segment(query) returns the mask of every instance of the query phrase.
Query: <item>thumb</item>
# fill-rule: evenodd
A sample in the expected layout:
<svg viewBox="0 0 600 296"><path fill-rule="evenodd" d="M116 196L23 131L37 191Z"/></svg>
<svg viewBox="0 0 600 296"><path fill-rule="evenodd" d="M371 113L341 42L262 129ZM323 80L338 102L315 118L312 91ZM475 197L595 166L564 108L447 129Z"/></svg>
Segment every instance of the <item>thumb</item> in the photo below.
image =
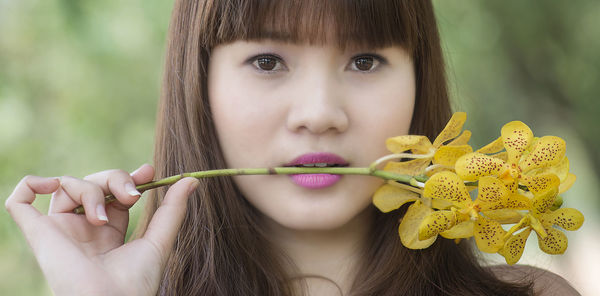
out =
<svg viewBox="0 0 600 296"><path fill-rule="evenodd" d="M187 207L187 200L189 196L197 187L199 183L198 179L187 177L177 182L169 188L160 206L156 211L148 226L143 238L151 242L158 250L163 258L161 259L166 259L171 249L186 213Z"/></svg>

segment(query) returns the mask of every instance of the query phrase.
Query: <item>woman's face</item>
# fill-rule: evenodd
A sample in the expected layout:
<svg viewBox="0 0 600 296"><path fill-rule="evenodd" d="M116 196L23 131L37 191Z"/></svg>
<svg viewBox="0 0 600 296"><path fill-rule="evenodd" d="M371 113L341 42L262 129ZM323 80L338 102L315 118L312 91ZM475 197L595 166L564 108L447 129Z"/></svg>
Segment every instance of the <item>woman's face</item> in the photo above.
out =
<svg viewBox="0 0 600 296"><path fill-rule="evenodd" d="M252 42L240 41L218 46L212 52L209 68L209 100L220 143L228 166L234 168L279 167L293 165L327 165L365 167L378 158L387 154L385 141L388 137L407 134L411 120L415 97L415 83L412 60L402 48L397 46L377 49L367 48L349 48L343 51L336 46L326 44L317 46L265 40ZM370 204L372 194L384 181L370 176L301 175L294 176L278 175L236 176L234 180L248 201L269 219L287 228L302 230L329 230L339 228L361 215Z"/></svg>

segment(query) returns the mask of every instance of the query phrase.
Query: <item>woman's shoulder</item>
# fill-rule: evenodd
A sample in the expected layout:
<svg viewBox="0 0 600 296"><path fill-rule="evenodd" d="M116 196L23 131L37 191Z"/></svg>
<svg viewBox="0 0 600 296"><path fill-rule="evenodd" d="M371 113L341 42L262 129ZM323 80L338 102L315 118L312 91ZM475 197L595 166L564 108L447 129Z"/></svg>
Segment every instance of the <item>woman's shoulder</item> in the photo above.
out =
<svg viewBox="0 0 600 296"><path fill-rule="evenodd" d="M570 284L569 282L559 275L547 270L527 265L516 265L512 266L508 265L496 265L490 266L490 270L500 279L505 281L518 283L525 282L533 282L533 284L535 295L548 296L559 295L563 296L580 295Z"/></svg>

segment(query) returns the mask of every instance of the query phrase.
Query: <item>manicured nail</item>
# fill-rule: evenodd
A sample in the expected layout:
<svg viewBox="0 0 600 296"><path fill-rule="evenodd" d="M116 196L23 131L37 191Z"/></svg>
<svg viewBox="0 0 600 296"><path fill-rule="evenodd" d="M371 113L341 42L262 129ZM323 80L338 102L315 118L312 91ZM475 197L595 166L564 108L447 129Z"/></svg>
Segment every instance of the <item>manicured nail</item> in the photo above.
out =
<svg viewBox="0 0 600 296"><path fill-rule="evenodd" d="M140 196L141 194L135 187L134 185L130 183L126 183L125 186L125 188L128 194L130 194L132 196Z"/></svg>
<svg viewBox="0 0 600 296"><path fill-rule="evenodd" d="M99 220L103 221L108 222L108 218L106 213L105 208L103 204L98 204L96 210L97 216Z"/></svg>

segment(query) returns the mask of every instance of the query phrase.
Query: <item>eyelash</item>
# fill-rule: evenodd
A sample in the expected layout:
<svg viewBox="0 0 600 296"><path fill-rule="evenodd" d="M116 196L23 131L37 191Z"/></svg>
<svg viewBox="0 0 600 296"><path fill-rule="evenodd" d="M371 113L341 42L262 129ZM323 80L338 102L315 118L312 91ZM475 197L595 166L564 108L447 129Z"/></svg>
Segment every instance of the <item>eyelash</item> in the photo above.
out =
<svg viewBox="0 0 600 296"><path fill-rule="evenodd" d="M255 69L257 71L264 74L275 74L283 70L265 70L260 68L256 63L261 59L274 59L276 63L285 69L287 68L283 62L283 59L279 55L271 53L266 53L264 54L260 54L252 57L247 60L246 64L252 65ZM361 53L363 54L356 55L351 58L351 63L345 69L353 68L357 59L362 58L372 58L376 64L374 67L375 68L365 71L351 69L354 71L364 74L372 73L378 71L382 65L387 65L388 63L387 59L377 54L371 53Z"/></svg>
<svg viewBox="0 0 600 296"><path fill-rule="evenodd" d="M246 61L247 64L252 65L255 69L257 71L264 74L273 74L277 73L282 70L265 70L261 69L258 65L255 65L255 63L258 63L259 59L273 59L281 66L286 68L283 62L283 60L279 55L271 53L264 53L266 54L262 54L254 56L250 58Z"/></svg>
<svg viewBox="0 0 600 296"><path fill-rule="evenodd" d="M352 67L355 66L355 63L357 59L362 58L373 58L374 62L376 62L376 64L373 69L371 69L367 71L356 70L354 70L359 72L360 73L365 74L372 73L378 71L381 66L383 65L387 65L388 63L387 59L377 54L371 53L361 53L363 54L356 55L351 58L351 62L348 66Z"/></svg>

